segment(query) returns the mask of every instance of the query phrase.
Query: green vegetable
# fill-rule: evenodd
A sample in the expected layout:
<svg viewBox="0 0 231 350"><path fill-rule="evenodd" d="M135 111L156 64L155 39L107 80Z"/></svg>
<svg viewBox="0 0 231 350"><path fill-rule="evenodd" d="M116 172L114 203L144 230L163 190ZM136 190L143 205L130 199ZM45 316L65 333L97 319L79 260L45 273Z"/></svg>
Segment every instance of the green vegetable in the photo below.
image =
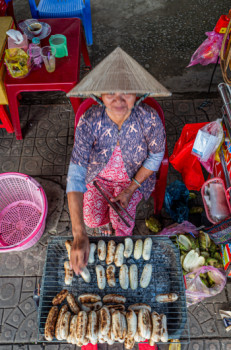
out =
<svg viewBox="0 0 231 350"><path fill-rule="evenodd" d="M215 266L219 263L217 259L212 258L208 258L206 261L206 265L211 265L209 266L217 267Z"/></svg>
<svg viewBox="0 0 231 350"><path fill-rule="evenodd" d="M206 259L208 259L210 256L209 252L205 251L203 251L199 254L202 256Z"/></svg>
<svg viewBox="0 0 231 350"><path fill-rule="evenodd" d="M189 199L196 199L197 195L194 193L193 192L189 192Z"/></svg>
<svg viewBox="0 0 231 350"><path fill-rule="evenodd" d="M208 271L207 276L208 274L207 278L209 285L210 288L214 286L216 282L213 276L213 275L212 271Z"/></svg>
<svg viewBox="0 0 231 350"><path fill-rule="evenodd" d="M154 217L150 217L150 218L145 220L145 223L146 225L152 232L157 233L161 231L161 225L159 221L155 218Z"/></svg>
<svg viewBox="0 0 231 350"><path fill-rule="evenodd" d="M219 252L217 250L212 256L213 258L218 260L218 262L223 263L223 260Z"/></svg>
<svg viewBox="0 0 231 350"><path fill-rule="evenodd" d="M208 280L206 278L200 277L202 283L208 288L210 288L210 286Z"/></svg>
<svg viewBox="0 0 231 350"><path fill-rule="evenodd" d="M179 235L178 238L179 246L182 251L188 251L192 248L192 244L190 239L185 235Z"/></svg>
<svg viewBox="0 0 231 350"><path fill-rule="evenodd" d="M201 214L202 213L204 209L201 207L191 207L189 211L190 214Z"/></svg>
<svg viewBox="0 0 231 350"><path fill-rule="evenodd" d="M198 247L199 249L199 242L197 241L196 240L191 234L188 234L184 236L188 238L189 241L190 239L191 245L191 249L196 249Z"/></svg>
<svg viewBox="0 0 231 350"><path fill-rule="evenodd" d="M195 250L191 250L185 257L183 262L183 266L184 270L189 272L193 271L198 268L204 265L205 263L205 259L203 256L199 256L199 255Z"/></svg>
<svg viewBox="0 0 231 350"><path fill-rule="evenodd" d="M218 248L214 242L212 240L209 248L209 250L211 254L216 252Z"/></svg>
<svg viewBox="0 0 231 350"><path fill-rule="evenodd" d="M222 268L224 268L223 263L219 262L218 262L215 267L218 268L224 269Z"/></svg>
<svg viewBox="0 0 231 350"><path fill-rule="evenodd" d="M207 277L207 273L202 273L201 272L200 277L206 279Z"/></svg>
<svg viewBox="0 0 231 350"><path fill-rule="evenodd" d="M208 250L208 248L209 248L211 244L211 240L208 234L203 232L204 231L200 231L199 236L199 243L200 249L206 251L204 250Z"/></svg>

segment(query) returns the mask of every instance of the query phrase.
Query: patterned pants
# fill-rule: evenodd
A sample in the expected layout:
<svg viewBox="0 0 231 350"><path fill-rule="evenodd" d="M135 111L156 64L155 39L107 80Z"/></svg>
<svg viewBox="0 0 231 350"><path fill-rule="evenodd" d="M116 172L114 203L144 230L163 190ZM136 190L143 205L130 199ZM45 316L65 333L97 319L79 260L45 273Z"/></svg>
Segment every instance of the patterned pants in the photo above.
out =
<svg viewBox="0 0 231 350"><path fill-rule="evenodd" d="M83 210L84 214L84 220L86 225L91 228L103 226L111 222L113 228L117 236L127 236L131 235L135 224L126 214L121 211L122 215L130 225L128 228L125 223L121 220L117 213L109 206L107 202L99 192L93 185L91 182L87 186L87 191L84 195L84 206ZM95 179L102 183L104 188L114 197L115 197L123 190L129 186L130 182L123 163L120 147L117 145L107 165L106 166ZM140 190L136 190L133 195L126 209L135 220L136 208L142 197Z"/></svg>

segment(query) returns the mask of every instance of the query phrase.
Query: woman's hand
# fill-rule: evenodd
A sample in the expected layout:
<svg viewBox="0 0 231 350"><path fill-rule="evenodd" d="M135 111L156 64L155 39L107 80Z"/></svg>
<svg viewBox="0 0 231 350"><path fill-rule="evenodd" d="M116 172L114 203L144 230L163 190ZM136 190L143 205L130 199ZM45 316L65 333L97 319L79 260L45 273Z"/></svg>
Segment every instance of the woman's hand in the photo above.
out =
<svg viewBox="0 0 231 350"><path fill-rule="evenodd" d="M131 198L134 192L134 191L129 188L124 189L117 197L116 197L110 200L113 202L115 202L119 201L121 205L123 208L127 208Z"/></svg>
<svg viewBox="0 0 231 350"><path fill-rule="evenodd" d="M87 231L79 233L75 237L72 246L70 260L71 266L74 271L77 275L80 274L80 273L87 264L89 255L90 248L89 243L89 239L86 232Z"/></svg>

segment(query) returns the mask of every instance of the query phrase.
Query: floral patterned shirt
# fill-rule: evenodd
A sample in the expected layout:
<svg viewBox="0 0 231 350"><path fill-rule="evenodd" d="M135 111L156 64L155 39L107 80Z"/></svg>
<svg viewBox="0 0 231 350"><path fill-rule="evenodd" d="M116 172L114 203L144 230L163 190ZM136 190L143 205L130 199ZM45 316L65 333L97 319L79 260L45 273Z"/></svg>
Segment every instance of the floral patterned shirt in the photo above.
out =
<svg viewBox="0 0 231 350"><path fill-rule="evenodd" d="M86 183L90 182L98 175L108 162L119 140L120 149L121 149L124 165L129 178L132 179L148 157L149 153L156 154L158 161L158 168L159 168L165 149L165 131L160 118L155 110L146 104L139 104L138 106L134 106L130 115L119 130L118 126L110 119L106 112L105 107L97 105L90 108L80 119L76 129L74 146L71 157L71 162L87 169L86 176ZM146 200L149 197L155 186L155 171L151 176L142 183L140 189Z"/></svg>

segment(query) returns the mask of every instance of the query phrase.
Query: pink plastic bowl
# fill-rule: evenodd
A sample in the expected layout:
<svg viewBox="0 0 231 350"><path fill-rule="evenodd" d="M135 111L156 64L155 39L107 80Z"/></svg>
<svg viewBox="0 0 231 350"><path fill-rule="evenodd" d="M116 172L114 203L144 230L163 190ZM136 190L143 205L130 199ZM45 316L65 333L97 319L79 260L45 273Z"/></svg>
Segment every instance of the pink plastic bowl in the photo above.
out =
<svg viewBox="0 0 231 350"><path fill-rule="evenodd" d="M0 176L0 252L15 251L21 251L32 247L41 237L44 231L48 207L47 200L44 190L39 183L29 176L21 173L2 173Z"/></svg>

